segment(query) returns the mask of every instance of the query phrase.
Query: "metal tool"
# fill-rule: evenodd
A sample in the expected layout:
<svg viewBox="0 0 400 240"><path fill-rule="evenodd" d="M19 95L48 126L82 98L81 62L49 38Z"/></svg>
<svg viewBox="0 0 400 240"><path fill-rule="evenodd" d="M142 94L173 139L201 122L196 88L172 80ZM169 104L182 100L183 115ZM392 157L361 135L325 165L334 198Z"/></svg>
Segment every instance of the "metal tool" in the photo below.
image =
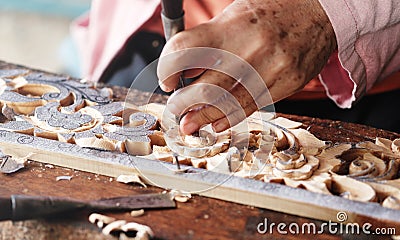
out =
<svg viewBox="0 0 400 240"><path fill-rule="evenodd" d="M173 36L177 33L184 30L184 19L183 0L162 0L161 2L162 8L161 17L163 25L164 33L165 37L167 41ZM175 90L185 87L185 84L183 76L183 71L179 78L178 84ZM175 155L175 159L177 168L179 170L181 169L177 155ZM175 122L178 126L182 117L177 115L179 116L175 116Z"/></svg>
<svg viewBox="0 0 400 240"><path fill-rule="evenodd" d="M40 218L73 211L84 210L109 211L115 211L141 209L170 208L175 208L176 206L175 201L171 199L171 195L167 194L154 194L134 195L130 196L96 200L94 201L81 201L67 198L53 197L17 195L13 195L8 198L0 197L0 220L11 220L15 221Z"/></svg>
<svg viewBox="0 0 400 240"><path fill-rule="evenodd" d="M162 9L161 15L164 31L165 37L167 41L174 35L179 32L184 30L184 19L183 0L163 0L161 1Z"/></svg>
<svg viewBox="0 0 400 240"><path fill-rule="evenodd" d="M164 33L165 37L167 41L173 36L179 32L183 31L185 26L184 25L184 19L183 0L162 0L161 2L162 8L161 17L163 25ZM179 81L176 90L185 87L185 80L183 76L183 71L179 77Z"/></svg>

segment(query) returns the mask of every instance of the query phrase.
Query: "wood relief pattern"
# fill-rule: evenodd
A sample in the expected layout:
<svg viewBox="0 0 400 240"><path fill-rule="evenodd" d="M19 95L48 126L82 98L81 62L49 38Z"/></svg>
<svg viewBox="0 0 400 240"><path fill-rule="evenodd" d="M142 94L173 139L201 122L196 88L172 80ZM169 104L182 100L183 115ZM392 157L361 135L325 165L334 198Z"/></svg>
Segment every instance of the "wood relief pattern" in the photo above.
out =
<svg viewBox="0 0 400 240"><path fill-rule="evenodd" d="M250 116L247 121L246 131L237 131L229 130L211 137L206 134L193 139L184 139L179 142L173 142L174 146L167 145L165 141L169 136L164 135L160 120L164 106L157 104L150 104L145 107L125 109L123 102L113 102L111 98L112 94L109 89L97 89L86 84L60 77L51 77L23 69L0 70L0 99L3 117L0 129L73 144L86 148L120 152L173 163L177 161L182 164L221 173L304 189L313 192L338 196L351 200L379 203L383 207L400 210L400 139L391 140L377 137L375 142L342 143L338 144L318 139L303 127L301 123L282 118L275 118L267 113L260 113L262 117ZM25 145L30 138L21 139Z"/></svg>
<svg viewBox="0 0 400 240"><path fill-rule="evenodd" d="M86 84L60 77L51 77L22 69L0 70L2 91L0 100L5 121L0 125L0 129L20 133L76 144L82 147L89 147L98 149L125 152L136 155L142 155L151 153L150 138L157 121L154 116L131 108L129 117L125 122L122 116L124 111L123 102L111 102L112 93L108 88L98 89Z"/></svg>

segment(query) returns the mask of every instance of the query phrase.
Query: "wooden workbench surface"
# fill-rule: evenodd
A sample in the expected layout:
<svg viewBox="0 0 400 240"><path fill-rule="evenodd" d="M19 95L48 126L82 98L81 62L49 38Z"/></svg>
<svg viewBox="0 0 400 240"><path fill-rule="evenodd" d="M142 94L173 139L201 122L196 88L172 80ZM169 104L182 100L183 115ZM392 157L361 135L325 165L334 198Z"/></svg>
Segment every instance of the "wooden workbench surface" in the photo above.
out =
<svg viewBox="0 0 400 240"><path fill-rule="evenodd" d="M143 216L133 218L127 213L109 214L118 218L136 222L147 225L153 229L157 239L294 239L299 237L298 235L281 235L274 229L273 233L259 234L256 227L266 219L270 223L299 223L315 223L318 228L324 222L252 207L198 196L194 196L188 203L178 203L176 209L146 211ZM0 174L0 196L8 196L16 194L69 197L82 200L89 200L141 193L160 192L164 190L154 187L144 188L138 185L131 185L120 183L111 178L65 168L48 166L37 162L29 161L25 168L13 174L8 175ZM51 219L35 220L17 222L6 221L0 223L0 239L116 239L109 236L104 236L96 226L89 223L87 219L89 213L76 213ZM320 139L336 142L346 142L370 140L378 136L392 139L400 137L398 134L354 124L281 114L280 115L300 122ZM356 237L348 235L330 235L326 227L324 232L315 237L326 239L339 239ZM122 101L126 93L125 88L113 87L115 98ZM71 175L71 180L56 181L56 176ZM156 101L164 101L165 97L161 97ZM361 240L365 235L357 235ZM0 67L4 68L6 63L2 63ZM138 99L143 94L138 92ZM302 234L300 237L311 237ZM374 239L380 239L375 234Z"/></svg>

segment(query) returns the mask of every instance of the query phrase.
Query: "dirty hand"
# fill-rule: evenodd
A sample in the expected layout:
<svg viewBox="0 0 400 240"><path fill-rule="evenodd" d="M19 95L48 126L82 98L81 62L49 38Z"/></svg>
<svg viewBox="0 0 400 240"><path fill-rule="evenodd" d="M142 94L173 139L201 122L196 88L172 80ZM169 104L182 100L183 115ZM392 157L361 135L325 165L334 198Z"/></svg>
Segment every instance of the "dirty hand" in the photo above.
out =
<svg viewBox="0 0 400 240"><path fill-rule="evenodd" d="M320 72L331 54L336 48L336 41L333 29L327 16L317 0L294 1L290 0L236 0L220 14L208 22L177 34L167 43L162 53L158 66L158 74L161 88L168 92L175 89L182 73L172 70L179 66L197 66L198 69L184 70L183 77L190 77L198 76L197 80L188 87L182 89L171 96L166 107L177 116L189 111L182 119L180 123L180 130L185 134L191 134L207 123L211 123L216 132L220 132L238 123L258 109L289 96L303 88L305 84ZM258 73L261 78L257 78L256 74L251 73L246 64L228 60L208 53L185 57L186 52L182 51L172 61L166 57L177 51L194 47L205 47L221 49L236 55L250 64ZM211 70L218 64L222 65L222 71ZM232 71L240 78L235 80ZM265 87L269 89L270 96L264 97L269 94ZM244 69L245 73L240 73L240 69ZM192 61L200 61L197 65ZM257 79L261 79L262 85Z"/></svg>

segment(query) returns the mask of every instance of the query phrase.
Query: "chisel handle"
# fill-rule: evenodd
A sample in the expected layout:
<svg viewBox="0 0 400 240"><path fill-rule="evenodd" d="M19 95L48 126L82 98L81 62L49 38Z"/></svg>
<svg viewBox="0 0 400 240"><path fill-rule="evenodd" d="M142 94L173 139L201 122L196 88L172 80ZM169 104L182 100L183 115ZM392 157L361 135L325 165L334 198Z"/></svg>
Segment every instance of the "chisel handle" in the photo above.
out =
<svg viewBox="0 0 400 240"><path fill-rule="evenodd" d="M40 218L57 214L82 209L88 205L83 202L61 198L49 197L35 196L17 195L13 195L9 198L0 198L0 220L9 220L18 221L23 220Z"/></svg>
<svg viewBox="0 0 400 240"><path fill-rule="evenodd" d="M161 15L164 31L165 37L167 41L174 35L179 32L184 30L184 19L183 0L163 0L161 1L162 7L162 11Z"/></svg>
<svg viewBox="0 0 400 240"><path fill-rule="evenodd" d="M0 221L7 220L11 220L12 218L12 206L11 199L9 198L0 197Z"/></svg>

